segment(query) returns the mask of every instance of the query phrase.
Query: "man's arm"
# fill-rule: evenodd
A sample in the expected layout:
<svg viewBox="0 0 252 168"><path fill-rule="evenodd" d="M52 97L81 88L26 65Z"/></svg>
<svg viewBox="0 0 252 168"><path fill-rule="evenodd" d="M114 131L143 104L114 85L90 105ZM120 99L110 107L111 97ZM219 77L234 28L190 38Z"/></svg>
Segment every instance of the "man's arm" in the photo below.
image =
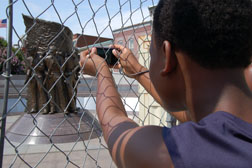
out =
<svg viewBox="0 0 252 168"><path fill-rule="evenodd" d="M124 74L126 74L128 77L136 79L145 89L163 108L163 103L160 98L153 85L150 79L149 72L139 75L131 75L134 74L138 74L139 72L143 72L148 70L148 69L142 66L137 60L130 50L120 45L114 45L115 48L121 52L118 52L114 50L113 53L115 56L120 57L120 68L123 68ZM190 120L185 111L181 111L179 112L168 112L172 115L178 120L183 123Z"/></svg>
<svg viewBox="0 0 252 168"><path fill-rule="evenodd" d="M140 127L132 120L128 118L119 94L116 89L111 73L108 66L104 60L95 54L95 50L93 49L89 57L87 52L83 52L81 55L81 61L80 63L83 68L83 72L90 75L97 76L98 82L97 99L97 113L103 132L105 141L108 145L111 154L113 159L118 167L138 168L159 167L159 168L166 167L172 167L172 162L170 158L169 154L162 137L162 128L153 126Z"/></svg>

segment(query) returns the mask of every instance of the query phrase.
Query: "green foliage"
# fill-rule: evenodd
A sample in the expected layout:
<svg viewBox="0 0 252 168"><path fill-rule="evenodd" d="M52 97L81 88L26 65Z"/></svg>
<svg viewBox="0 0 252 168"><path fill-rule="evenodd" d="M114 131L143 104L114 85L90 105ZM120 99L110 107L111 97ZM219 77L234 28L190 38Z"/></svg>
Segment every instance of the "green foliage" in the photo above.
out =
<svg viewBox="0 0 252 168"><path fill-rule="evenodd" d="M7 47L7 41L1 38L0 39L0 47Z"/></svg>

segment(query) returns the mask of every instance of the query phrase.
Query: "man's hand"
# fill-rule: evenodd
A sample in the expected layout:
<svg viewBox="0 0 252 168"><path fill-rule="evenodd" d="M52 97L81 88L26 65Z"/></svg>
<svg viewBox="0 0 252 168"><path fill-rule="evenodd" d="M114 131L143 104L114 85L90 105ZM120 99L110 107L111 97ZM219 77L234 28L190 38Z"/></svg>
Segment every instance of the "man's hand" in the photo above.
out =
<svg viewBox="0 0 252 168"><path fill-rule="evenodd" d="M91 50L88 50L81 52L80 58L80 62L79 63L82 68L82 72L85 74L93 76L96 76L101 70L104 66L108 66L105 61L104 59L97 55L97 51L96 48L92 48Z"/></svg>
<svg viewBox="0 0 252 168"><path fill-rule="evenodd" d="M136 74L142 71L143 68L144 70L144 67L140 64L136 58L130 50L130 49L123 47L125 46L118 45L114 45L111 47L116 48L113 50L113 54L118 58L120 58L119 68L123 68L123 71L126 76L133 78L135 78L136 77L131 75Z"/></svg>

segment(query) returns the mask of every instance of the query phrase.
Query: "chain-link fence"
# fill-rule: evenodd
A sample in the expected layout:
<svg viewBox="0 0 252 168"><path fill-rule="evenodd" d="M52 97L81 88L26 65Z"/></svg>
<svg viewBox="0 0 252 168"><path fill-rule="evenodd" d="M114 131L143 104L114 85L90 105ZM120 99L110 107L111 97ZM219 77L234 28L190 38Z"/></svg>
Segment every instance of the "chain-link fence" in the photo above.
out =
<svg viewBox="0 0 252 168"><path fill-rule="evenodd" d="M21 0L5 2L1 6L1 12L6 9L6 16L8 20L8 46L3 41L0 46L1 68L0 86L1 120L1 154L3 167L115 167L102 136L101 130L97 120L95 103L96 99L96 78L84 75L80 71L78 64L80 51L90 48L94 46L104 48L112 44L120 44L130 49L142 65L148 68L150 59L149 49L152 27L152 16L157 0L105 0L101 1L89 0L67 0L63 1L55 0L41 1ZM151 124L163 126L170 126L170 117L136 80L126 77L120 69L111 68L111 71L129 117L141 125L147 125ZM5 29L1 29L0 33L4 34ZM6 17L2 12L0 17ZM105 59L110 59L106 54Z"/></svg>

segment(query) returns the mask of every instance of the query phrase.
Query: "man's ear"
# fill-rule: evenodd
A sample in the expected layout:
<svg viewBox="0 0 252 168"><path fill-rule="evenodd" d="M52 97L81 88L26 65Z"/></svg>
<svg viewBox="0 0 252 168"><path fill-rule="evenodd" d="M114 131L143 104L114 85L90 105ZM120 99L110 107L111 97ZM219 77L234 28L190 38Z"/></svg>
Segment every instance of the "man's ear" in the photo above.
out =
<svg viewBox="0 0 252 168"><path fill-rule="evenodd" d="M176 59L175 52L173 52L171 44L169 41L164 41L162 45L162 50L164 57L164 68L160 71L162 72L160 72L162 76L164 76L168 74L174 70L176 66L177 62Z"/></svg>

